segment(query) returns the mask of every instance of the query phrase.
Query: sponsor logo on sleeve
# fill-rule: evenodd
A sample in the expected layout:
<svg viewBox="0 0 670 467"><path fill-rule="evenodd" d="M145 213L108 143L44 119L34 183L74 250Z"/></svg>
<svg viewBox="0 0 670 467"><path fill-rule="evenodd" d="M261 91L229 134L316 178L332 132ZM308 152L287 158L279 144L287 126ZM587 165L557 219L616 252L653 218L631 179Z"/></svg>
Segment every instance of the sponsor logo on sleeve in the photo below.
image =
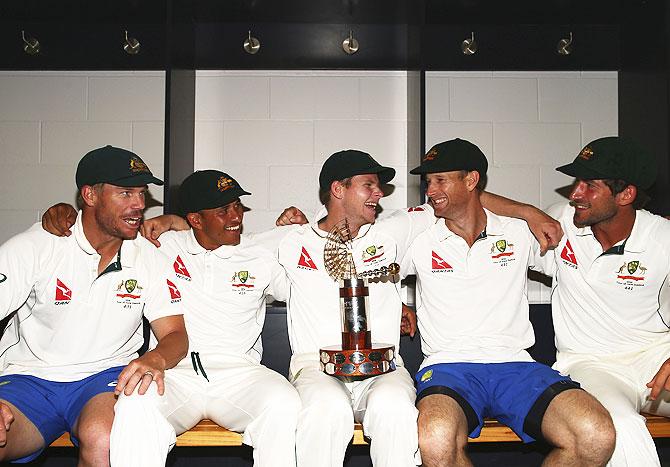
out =
<svg viewBox="0 0 670 467"><path fill-rule="evenodd" d="M181 294L177 286L172 282L168 279L166 279L167 284L171 299L171 303L181 302Z"/></svg>
<svg viewBox="0 0 670 467"><path fill-rule="evenodd" d="M571 245L569 240L568 240L562 250L560 254L560 258L562 259L564 264L577 270L577 265L578 265L574 251Z"/></svg>
<svg viewBox="0 0 670 467"><path fill-rule="evenodd" d="M179 254L173 264L174 271L178 277L187 281L191 281L191 276Z"/></svg>

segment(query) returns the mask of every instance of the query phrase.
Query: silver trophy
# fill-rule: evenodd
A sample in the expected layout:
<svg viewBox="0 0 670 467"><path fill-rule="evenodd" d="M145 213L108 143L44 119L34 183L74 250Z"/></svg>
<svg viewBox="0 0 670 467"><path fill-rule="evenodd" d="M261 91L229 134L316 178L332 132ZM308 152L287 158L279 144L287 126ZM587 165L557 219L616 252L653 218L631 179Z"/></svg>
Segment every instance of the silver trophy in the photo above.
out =
<svg viewBox="0 0 670 467"><path fill-rule="evenodd" d="M341 314L341 344L320 348L321 370L330 375L345 377L366 377L388 373L395 369L395 346L390 344L373 343L369 325L368 305L369 301L368 278L396 275L399 271L399 265L395 263L370 271L357 273L352 254L352 236L346 218L329 232L324 250L324 262L326 270L333 279L339 281L340 310Z"/></svg>

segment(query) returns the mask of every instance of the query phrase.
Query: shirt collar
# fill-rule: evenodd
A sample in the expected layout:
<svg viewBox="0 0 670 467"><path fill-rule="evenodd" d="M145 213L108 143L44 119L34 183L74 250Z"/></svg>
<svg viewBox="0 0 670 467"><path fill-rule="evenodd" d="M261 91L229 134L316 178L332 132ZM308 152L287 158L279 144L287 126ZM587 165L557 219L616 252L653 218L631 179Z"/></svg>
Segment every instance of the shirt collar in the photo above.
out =
<svg viewBox="0 0 670 467"><path fill-rule="evenodd" d="M189 254L196 255L203 254L208 251L201 245L199 243L195 237L193 229L189 229L186 240L186 249ZM236 248L236 247L240 245L221 245L220 247L212 251L215 255L223 259L226 259L232 257ZM241 243L244 241L241 237Z"/></svg>
<svg viewBox="0 0 670 467"><path fill-rule="evenodd" d="M487 219L484 229L475 240L476 241L487 237L488 236L499 236L503 234L502 224L498 216L488 210L484 209ZM438 240L442 241L456 235L448 228L444 219L442 218L437 218L431 229Z"/></svg>
<svg viewBox="0 0 670 467"><path fill-rule="evenodd" d="M314 217L314 221L309 224L312 230L319 236L323 238L327 238L328 232L325 231L319 228L318 223L321 219L325 218L328 214L327 210L325 206L321 206L316 212ZM358 232L356 236L353 240L361 238L367 234L373 224L365 224L359 228Z"/></svg>
<svg viewBox="0 0 670 467"><path fill-rule="evenodd" d="M645 251L646 246L640 220L642 214L640 210L636 211L636 215L633 227L629 236L616 244L606 251L601 254L606 255L613 254L622 255L624 251L638 253ZM594 235L590 226L587 226L582 228L577 228L575 235L580 237L591 236L595 242L598 242Z"/></svg>
<svg viewBox="0 0 670 467"><path fill-rule="evenodd" d="M130 240L123 240L115 260L103 271L103 274L112 270L119 270L123 267L134 267L139 249L136 241ZM73 234L78 246L88 255L98 255L98 253L88 240L84 232L82 219L83 217L82 211L79 211L73 229Z"/></svg>

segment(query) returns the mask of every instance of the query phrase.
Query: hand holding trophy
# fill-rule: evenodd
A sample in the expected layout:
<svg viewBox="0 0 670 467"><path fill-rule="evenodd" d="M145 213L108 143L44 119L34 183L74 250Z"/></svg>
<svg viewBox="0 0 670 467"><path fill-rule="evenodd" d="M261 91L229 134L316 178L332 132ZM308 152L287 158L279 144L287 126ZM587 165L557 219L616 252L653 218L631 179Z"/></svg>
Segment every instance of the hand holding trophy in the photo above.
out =
<svg viewBox="0 0 670 467"><path fill-rule="evenodd" d="M368 304L369 296L367 279L396 275L399 271L399 265L395 263L370 271L357 273L352 254L352 236L346 219L339 223L329 232L324 250L324 264L329 275L340 283L339 295L342 326L342 344L320 348L321 370L332 376L363 378L387 373L395 370L395 346L390 344L372 343L371 333L369 327Z"/></svg>

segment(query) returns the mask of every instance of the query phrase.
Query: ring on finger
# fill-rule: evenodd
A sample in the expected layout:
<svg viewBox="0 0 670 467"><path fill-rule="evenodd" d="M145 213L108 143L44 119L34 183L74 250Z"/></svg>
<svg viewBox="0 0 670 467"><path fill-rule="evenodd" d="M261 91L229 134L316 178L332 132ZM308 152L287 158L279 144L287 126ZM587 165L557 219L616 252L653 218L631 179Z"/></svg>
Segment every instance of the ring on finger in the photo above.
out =
<svg viewBox="0 0 670 467"><path fill-rule="evenodd" d="M152 371L146 371L143 375L143 377L149 375L153 380L153 375Z"/></svg>

